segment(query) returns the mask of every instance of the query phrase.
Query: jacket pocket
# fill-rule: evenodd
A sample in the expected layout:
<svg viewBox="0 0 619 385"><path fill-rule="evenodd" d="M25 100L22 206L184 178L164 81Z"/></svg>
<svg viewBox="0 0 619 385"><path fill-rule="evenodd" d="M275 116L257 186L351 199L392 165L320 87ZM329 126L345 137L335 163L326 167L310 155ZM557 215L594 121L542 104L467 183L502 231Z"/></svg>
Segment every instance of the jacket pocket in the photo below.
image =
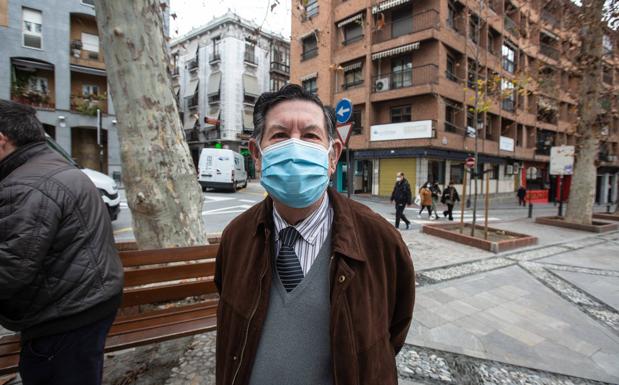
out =
<svg viewBox="0 0 619 385"><path fill-rule="evenodd" d="M397 372L394 352L390 343L389 334L387 333L368 349L358 354L360 377L361 381L360 384L375 385L373 384L390 385L397 385Z"/></svg>
<svg viewBox="0 0 619 385"><path fill-rule="evenodd" d="M240 313L227 301L223 298L220 298L218 306L217 334L216 343L216 374L217 384L231 384L235 373L241 361L242 355L242 349L244 342L248 321L247 317Z"/></svg>

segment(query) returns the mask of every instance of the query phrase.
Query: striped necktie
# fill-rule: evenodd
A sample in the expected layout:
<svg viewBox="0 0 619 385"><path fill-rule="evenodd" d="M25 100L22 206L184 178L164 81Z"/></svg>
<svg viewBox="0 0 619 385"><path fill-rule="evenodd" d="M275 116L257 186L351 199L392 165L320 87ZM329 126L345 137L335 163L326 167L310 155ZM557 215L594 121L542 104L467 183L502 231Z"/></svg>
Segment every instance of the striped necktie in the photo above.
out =
<svg viewBox="0 0 619 385"><path fill-rule="evenodd" d="M300 235L294 227L290 226L280 231L279 236L282 243L278 256L276 265L281 282L287 292L291 291L301 282L304 277L303 271L298 258L294 250L294 244Z"/></svg>

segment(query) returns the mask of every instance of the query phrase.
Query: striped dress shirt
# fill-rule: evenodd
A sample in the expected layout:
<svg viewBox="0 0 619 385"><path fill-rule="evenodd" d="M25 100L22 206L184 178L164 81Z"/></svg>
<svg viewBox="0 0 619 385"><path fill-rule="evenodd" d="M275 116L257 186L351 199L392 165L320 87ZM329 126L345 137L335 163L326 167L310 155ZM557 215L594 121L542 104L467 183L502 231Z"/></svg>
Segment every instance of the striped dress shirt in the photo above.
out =
<svg viewBox="0 0 619 385"><path fill-rule="evenodd" d="M318 209L313 212L310 216L294 226L301 236L297 240L294 245L294 249L302 268L304 275L308 273L327 237L331 229L333 218L333 210L330 206L329 201L328 194L324 193L324 198ZM275 227L275 251L277 256L282 243L279 237L279 232L283 229L290 226L280 215L275 207L273 207L273 215Z"/></svg>

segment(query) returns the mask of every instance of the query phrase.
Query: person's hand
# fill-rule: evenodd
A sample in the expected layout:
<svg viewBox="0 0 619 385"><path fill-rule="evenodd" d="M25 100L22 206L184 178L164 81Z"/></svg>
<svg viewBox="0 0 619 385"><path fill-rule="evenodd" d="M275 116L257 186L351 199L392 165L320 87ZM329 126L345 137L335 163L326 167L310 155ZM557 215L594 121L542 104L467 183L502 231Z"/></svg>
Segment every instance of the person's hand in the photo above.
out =
<svg viewBox="0 0 619 385"><path fill-rule="evenodd" d="M392 203L395 201L392 199L389 201Z"/></svg>

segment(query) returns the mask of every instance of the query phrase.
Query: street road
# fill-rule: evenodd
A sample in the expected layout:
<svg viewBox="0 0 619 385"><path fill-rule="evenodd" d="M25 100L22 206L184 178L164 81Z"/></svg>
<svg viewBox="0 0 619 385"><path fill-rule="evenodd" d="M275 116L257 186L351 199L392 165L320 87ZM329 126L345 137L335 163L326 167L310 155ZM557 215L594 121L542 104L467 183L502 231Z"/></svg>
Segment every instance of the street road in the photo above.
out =
<svg viewBox="0 0 619 385"><path fill-rule="evenodd" d="M235 193L214 191L210 190L204 193L204 203L202 212L207 233L211 234L220 233L232 219L263 199L266 195L264 190L258 182L250 182L247 188L239 190ZM121 190L121 212L117 220L113 222L114 234L117 241L129 241L134 239L132 227L131 213L127 206L125 195L125 190ZM393 224L395 219L395 212L394 205L385 200L382 200L355 195L354 199L366 205ZM508 221L527 217L527 208L507 207L490 208L489 222ZM418 208L413 206L406 209L405 214L411 222L411 230L418 229L423 225L436 222L428 219L427 211L421 217L417 217ZM536 205L534 209L534 216L543 215L556 215L557 209L551 205ZM467 209L464 215L464 220L469 222L473 219L472 210ZM484 212L480 208L477 215L477 222L483 222ZM439 205L439 222L447 222L442 216L443 205ZM459 222L460 216L460 209L454 209L454 219ZM405 228L404 224L400 224L401 229Z"/></svg>

